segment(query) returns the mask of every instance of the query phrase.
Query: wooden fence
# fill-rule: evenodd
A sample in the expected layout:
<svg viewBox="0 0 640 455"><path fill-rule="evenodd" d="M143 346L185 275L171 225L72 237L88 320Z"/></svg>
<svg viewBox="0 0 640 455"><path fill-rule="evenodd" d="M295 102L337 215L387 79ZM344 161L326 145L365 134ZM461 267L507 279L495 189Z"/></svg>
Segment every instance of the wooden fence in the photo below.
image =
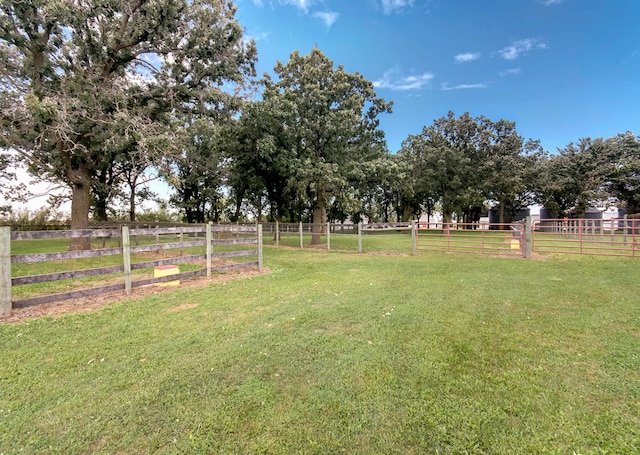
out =
<svg viewBox="0 0 640 455"><path fill-rule="evenodd" d="M100 229L53 231L13 231L8 227L0 227L0 318L9 315L12 309L123 290L129 295L132 288L204 275L210 276L213 271L217 272L249 267L262 268L262 226L214 225L210 223L206 225L133 229L123 225L120 229ZM117 283L17 300L12 300L12 287L62 280L104 275L122 273L122 281ZM112 266L25 276L11 277L11 263L33 263L71 259L90 258L121 255L121 263ZM11 241L43 239L69 239L82 237L103 239L102 248L89 250L11 255ZM206 267L165 276L132 280L132 270L204 261ZM205 247L205 253L165 258L151 261L131 263L132 254L165 250L173 250L192 247ZM255 261L232 263L214 266L213 259L226 259L243 256L258 256ZM255 245L255 249L214 252L214 246ZM150 236L155 239L155 243L142 245L137 244L137 236ZM169 234L180 241L162 243L159 236ZM118 238L118 246L106 248L104 239ZM184 240L185 235L194 240ZM132 236L136 244L131 245Z"/></svg>
<svg viewBox="0 0 640 455"><path fill-rule="evenodd" d="M319 242L316 246L321 245L328 250L340 250L344 248L344 242L340 242L334 247L331 240L349 237L353 239L353 246L347 250L363 253L363 236L384 233L402 233L409 234L410 243L406 250L416 254L416 238L417 226L415 221L396 223L374 223L366 224L360 223L356 224L336 223L283 223L277 222L262 223L264 233L271 238L275 246L287 245L302 248L313 246L309 243L315 233L319 238ZM286 242L281 241L286 237L290 240L295 238L295 242L290 241Z"/></svg>

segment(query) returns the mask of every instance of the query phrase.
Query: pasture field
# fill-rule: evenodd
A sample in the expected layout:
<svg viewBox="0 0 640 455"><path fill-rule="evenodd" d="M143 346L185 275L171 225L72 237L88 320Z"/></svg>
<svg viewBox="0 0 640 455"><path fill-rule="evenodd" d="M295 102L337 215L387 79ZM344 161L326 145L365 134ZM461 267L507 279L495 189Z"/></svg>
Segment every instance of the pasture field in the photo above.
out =
<svg viewBox="0 0 640 455"><path fill-rule="evenodd" d="M269 273L222 283L169 289L164 292L103 305L98 311L0 324L0 453L278 454L483 453L631 454L640 452L640 284L637 260L625 258L558 256L533 260L457 254L380 255L265 248L264 257Z"/></svg>

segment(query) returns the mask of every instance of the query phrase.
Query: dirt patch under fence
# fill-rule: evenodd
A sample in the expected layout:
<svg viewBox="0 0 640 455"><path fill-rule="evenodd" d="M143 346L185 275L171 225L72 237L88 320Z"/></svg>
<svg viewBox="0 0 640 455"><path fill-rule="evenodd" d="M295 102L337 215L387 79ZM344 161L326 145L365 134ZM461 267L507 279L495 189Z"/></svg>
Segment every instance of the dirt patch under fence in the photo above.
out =
<svg viewBox="0 0 640 455"><path fill-rule="evenodd" d="M136 300L152 294L171 292L181 288L211 285L269 273L269 269L263 268L262 272L256 268L251 268L217 274L207 277L200 277L181 281L180 285L175 287L166 287L151 285L137 288L133 290L132 295L128 296L122 291L115 292L82 298L12 309L12 314L8 317L0 319L0 323L11 323L47 316L57 317L70 313L82 313L94 311L106 304L128 300Z"/></svg>

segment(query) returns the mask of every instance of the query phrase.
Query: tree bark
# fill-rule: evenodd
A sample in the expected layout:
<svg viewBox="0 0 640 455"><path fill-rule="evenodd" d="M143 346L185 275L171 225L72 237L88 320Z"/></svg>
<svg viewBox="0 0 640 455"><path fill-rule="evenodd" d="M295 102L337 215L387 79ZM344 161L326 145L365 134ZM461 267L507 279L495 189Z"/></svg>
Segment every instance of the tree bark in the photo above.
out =
<svg viewBox="0 0 640 455"><path fill-rule="evenodd" d="M132 222L136 221L136 211L135 192L133 186L131 189L131 193L129 197L129 220Z"/></svg>
<svg viewBox="0 0 640 455"><path fill-rule="evenodd" d="M312 234L311 245L320 245L322 241L321 238L323 231L324 233L326 222L327 216L326 211L326 207L324 201L324 192L319 189L317 199L313 211L313 217Z"/></svg>
<svg viewBox="0 0 640 455"><path fill-rule="evenodd" d="M89 227L90 193L90 187L88 173L78 171L76 177L72 183L71 225L71 230L88 229ZM91 248L89 236L80 238L72 238L70 241L70 251L83 250L88 250Z"/></svg>

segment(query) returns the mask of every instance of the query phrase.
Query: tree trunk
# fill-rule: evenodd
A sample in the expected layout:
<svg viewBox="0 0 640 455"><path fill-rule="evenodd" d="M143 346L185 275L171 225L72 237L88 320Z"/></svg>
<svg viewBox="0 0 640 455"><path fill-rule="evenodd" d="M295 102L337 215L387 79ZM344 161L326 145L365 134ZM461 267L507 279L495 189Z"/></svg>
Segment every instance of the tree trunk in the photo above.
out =
<svg viewBox="0 0 640 455"><path fill-rule="evenodd" d="M71 223L72 230L89 228L90 192L89 178L88 175L78 175L79 178L75 179L72 185ZM70 241L70 251L81 250L88 250L91 248L89 236L81 238L72 238ZM86 183L82 183L83 177L86 177ZM81 174L79 170L77 174Z"/></svg>
<svg viewBox="0 0 640 455"><path fill-rule="evenodd" d="M316 203L313 210L312 231L312 236L311 245L320 245L322 241L321 240L321 236L324 231L326 223L326 209L324 201L324 194L322 191L318 191L318 195Z"/></svg>
<svg viewBox="0 0 640 455"><path fill-rule="evenodd" d="M94 201L95 205L94 206L94 219L97 221L107 221L108 219L107 213L106 200L96 198Z"/></svg>
<svg viewBox="0 0 640 455"><path fill-rule="evenodd" d="M136 221L136 211L135 192L133 186L131 189L131 193L129 197L129 220L132 222Z"/></svg>

